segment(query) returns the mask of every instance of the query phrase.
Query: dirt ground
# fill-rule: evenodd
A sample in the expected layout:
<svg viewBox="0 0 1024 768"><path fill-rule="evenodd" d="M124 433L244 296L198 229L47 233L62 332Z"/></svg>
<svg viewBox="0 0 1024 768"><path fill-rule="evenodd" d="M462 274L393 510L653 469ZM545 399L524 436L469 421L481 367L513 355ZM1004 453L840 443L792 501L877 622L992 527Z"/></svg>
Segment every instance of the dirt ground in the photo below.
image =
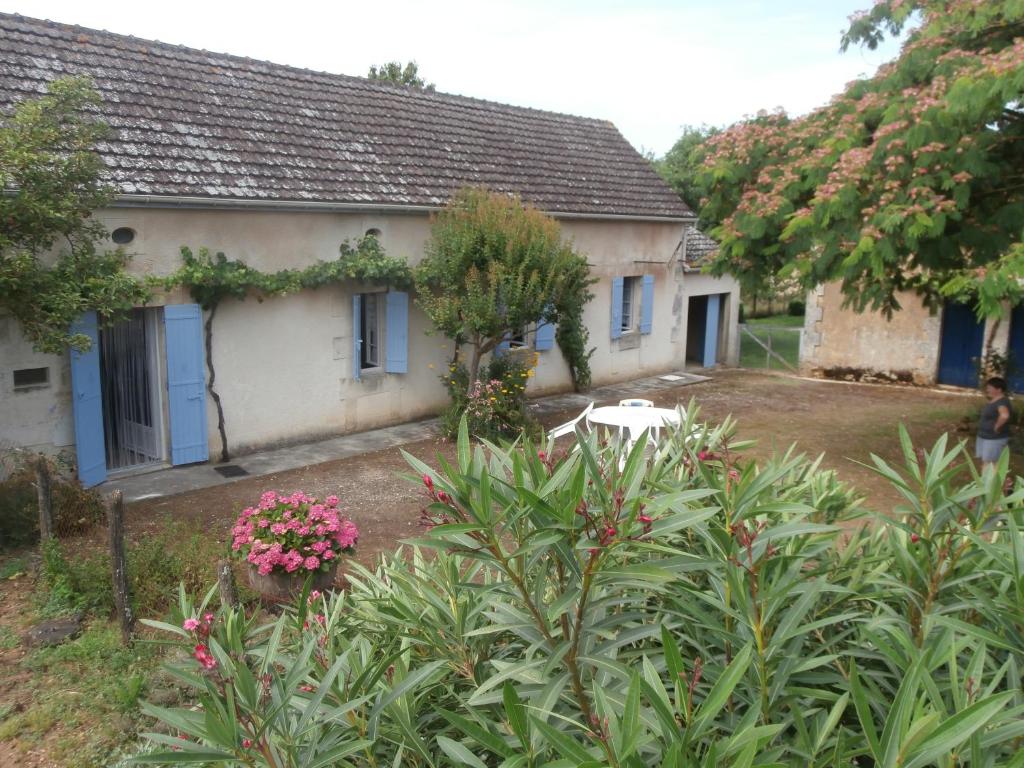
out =
<svg viewBox="0 0 1024 768"><path fill-rule="evenodd" d="M966 430L982 401L981 396L906 387L863 385L810 380L745 370L718 371L710 381L661 391L652 396L658 406L671 407L695 398L704 420L718 422L730 414L738 420L738 438L758 441L748 455L762 459L795 443L807 455L825 454L825 463L865 494L871 507L885 511L899 500L877 481L874 474L854 461L869 461L870 452L891 460L898 456L897 424L903 421L917 444L929 445L946 430L965 440L970 436ZM402 538L416 535L422 502L421 486L398 477L411 471L398 449L390 449L268 476L255 477L171 497L134 503L128 510L129 535L138 535L168 516L189 521L226 541L227 533L239 509L255 501L264 489L301 490L318 496L336 494L361 531L358 559L369 564L383 551L391 551ZM452 459L453 446L438 439L406 444L402 449L432 465L438 452ZM546 417L547 426L563 422L576 414L567 412Z"/></svg>

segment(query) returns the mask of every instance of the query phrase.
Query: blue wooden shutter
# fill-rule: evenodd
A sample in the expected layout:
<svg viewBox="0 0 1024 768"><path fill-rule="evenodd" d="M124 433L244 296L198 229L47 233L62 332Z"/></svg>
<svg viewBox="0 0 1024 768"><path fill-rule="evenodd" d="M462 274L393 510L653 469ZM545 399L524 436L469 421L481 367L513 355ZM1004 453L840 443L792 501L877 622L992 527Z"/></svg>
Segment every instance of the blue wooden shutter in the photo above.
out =
<svg viewBox="0 0 1024 768"><path fill-rule="evenodd" d="M611 339L619 339L622 335L622 306L624 283L624 277L615 277L612 281L611 320Z"/></svg>
<svg viewBox="0 0 1024 768"><path fill-rule="evenodd" d="M177 465L206 461L209 457L206 406L206 389L204 345L202 312L198 304L166 305L164 312L168 387L168 410L170 419L171 463Z"/></svg>
<svg viewBox="0 0 1024 768"><path fill-rule="evenodd" d="M85 352L71 351L70 358L72 385L72 400L78 476L83 486L91 487L103 482L106 478L105 448L100 370L100 358L97 319L96 313L91 311L84 314L71 328L71 333L87 335L90 340L90 349Z"/></svg>
<svg viewBox="0 0 1024 768"><path fill-rule="evenodd" d="M494 355L501 356L505 354L509 351L511 343L511 333L506 333L495 349Z"/></svg>
<svg viewBox="0 0 1024 768"><path fill-rule="evenodd" d="M389 373L408 373L408 293L398 291L391 291L386 294L386 348L385 371Z"/></svg>
<svg viewBox="0 0 1024 768"><path fill-rule="evenodd" d="M707 301L707 311L705 329L705 340L703 360L704 367L712 367L716 365L718 346L718 332L720 308L720 295L709 295Z"/></svg>
<svg viewBox="0 0 1024 768"><path fill-rule="evenodd" d="M555 324L541 320L537 327L535 332L534 345L536 350L540 351L552 349L554 345L555 341L556 328Z"/></svg>
<svg viewBox="0 0 1024 768"><path fill-rule="evenodd" d="M654 297L654 275L643 275L642 284L641 307L640 334L650 334L652 330L653 309Z"/></svg>
<svg viewBox="0 0 1024 768"><path fill-rule="evenodd" d="M353 378L358 381L361 377L361 347L362 343L361 302L361 294L353 294L353 321L352 325L353 343Z"/></svg>

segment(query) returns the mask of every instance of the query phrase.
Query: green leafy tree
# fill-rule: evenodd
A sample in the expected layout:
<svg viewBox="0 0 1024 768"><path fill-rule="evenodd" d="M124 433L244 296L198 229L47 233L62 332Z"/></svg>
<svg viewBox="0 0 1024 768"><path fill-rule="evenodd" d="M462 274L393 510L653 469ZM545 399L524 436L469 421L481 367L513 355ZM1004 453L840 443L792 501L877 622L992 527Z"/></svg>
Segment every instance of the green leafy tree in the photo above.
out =
<svg viewBox="0 0 1024 768"><path fill-rule="evenodd" d="M592 283L585 257L562 239L558 222L516 197L476 188L462 188L435 218L424 259L414 272L418 303L438 330L455 342L457 350L468 346L468 383L471 388L479 378L481 359L500 345L503 340L540 321L564 324L577 345L568 356L571 364L588 376L585 328L580 319L584 304L592 297L587 288ZM565 354L567 346L559 334L559 345Z"/></svg>
<svg viewBox="0 0 1024 768"><path fill-rule="evenodd" d="M689 208L695 211L700 207L701 195L696 182L700 172L704 157L701 150L708 138L718 133L719 129L707 125L693 126L688 125L683 127L683 133L668 152L662 157L653 160L654 167L661 177L673 187Z"/></svg>
<svg viewBox="0 0 1024 768"><path fill-rule="evenodd" d="M828 104L801 118L766 112L708 139L699 184L706 198L700 214L722 246L711 271L735 274L750 287L779 274L794 274L806 288L827 281L839 281L849 304L857 309L898 310L900 291L916 291L930 307L950 296L975 300L981 314L998 315L1001 303L1022 298L1024 195L1024 6L1016 0L881 0L869 12L854 16L841 44L874 47L886 36L907 33L901 53L870 78L855 81Z"/></svg>
<svg viewBox="0 0 1024 768"><path fill-rule="evenodd" d="M426 82L419 74L418 65L414 60L403 65L400 61L390 61L379 66L370 66L367 77L372 80L384 81L417 88L434 92L435 84Z"/></svg>
<svg viewBox="0 0 1024 768"><path fill-rule="evenodd" d="M72 78L51 82L46 95L21 102L0 124L0 223L0 308L15 317L37 350L58 353L70 346L80 349L88 348L88 337L70 332L71 323L87 310L96 310L102 321L109 322L149 297L145 287L125 272L126 255L119 251L109 252L96 247L107 235L102 225L90 217L92 212L110 202L113 191L100 181L102 164L94 145L106 135L106 126L94 116L100 98L86 78Z"/></svg>

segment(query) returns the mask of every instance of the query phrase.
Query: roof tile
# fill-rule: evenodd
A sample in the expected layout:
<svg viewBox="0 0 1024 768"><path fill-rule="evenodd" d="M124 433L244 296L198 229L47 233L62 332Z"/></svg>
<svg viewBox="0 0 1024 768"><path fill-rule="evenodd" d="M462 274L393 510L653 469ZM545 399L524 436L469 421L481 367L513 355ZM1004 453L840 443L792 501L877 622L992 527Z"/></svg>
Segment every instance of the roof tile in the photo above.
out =
<svg viewBox="0 0 1024 768"><path fill-rule="evenodd" d="M110 181L126 194L434 206L443 204L460 185L473 184L516 193L548 212L663 217L691 217L688 209L610 122L513 106L340 75L324 73L0 13L0 110L44 91L48 82L66 75L89 74L103 98L101 114L113 132L99 147Z"/></svg>

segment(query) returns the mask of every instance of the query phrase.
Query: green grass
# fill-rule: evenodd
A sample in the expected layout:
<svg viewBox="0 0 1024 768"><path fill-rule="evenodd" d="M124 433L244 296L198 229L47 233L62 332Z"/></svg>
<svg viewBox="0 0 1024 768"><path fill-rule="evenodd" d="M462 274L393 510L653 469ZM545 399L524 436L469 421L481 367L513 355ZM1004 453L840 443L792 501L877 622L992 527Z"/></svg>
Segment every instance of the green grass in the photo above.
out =
<svg viewBox="0 0 1024 768"><path fill-rule="evenodd" d="M745 321L752 326L763 326L793 328L801 328L804 324L804 316L794 316L786 314L755 318L749 318Z"/></svg>
<svg viewBox="0 0 1024 768"><path fill-rule="evenodd" d="M750 328L763 343L767 344L770 337L772 350L788 362L794 367L798 366L800 332L798 328L789 329L759 328L755 327ZM741 367L777 370L789 370L780 362L772 357L769 361L766 351L745 333L741 333L740 358L739 363Z"/></svg>
<svg viewBox="0 0 1024 768"><path fill-rule="evenodd" d="M60 727L60 738L48 744L48 753L62 765L85 768L108 765L108 758L135 741L141 718L137 703L144 694L149 680L154 676L161 657L161 650L153 644L138 641L129 648L122 645L119 628L112 622L98 619L89 623L78 638L62 645L33 651L21 663L22 669L31 673L31 678L24 683L33 692L30 704L19 712L7 711L0 719L0 740L14 740L23 750L39 745L52 729Z"/></svg>

